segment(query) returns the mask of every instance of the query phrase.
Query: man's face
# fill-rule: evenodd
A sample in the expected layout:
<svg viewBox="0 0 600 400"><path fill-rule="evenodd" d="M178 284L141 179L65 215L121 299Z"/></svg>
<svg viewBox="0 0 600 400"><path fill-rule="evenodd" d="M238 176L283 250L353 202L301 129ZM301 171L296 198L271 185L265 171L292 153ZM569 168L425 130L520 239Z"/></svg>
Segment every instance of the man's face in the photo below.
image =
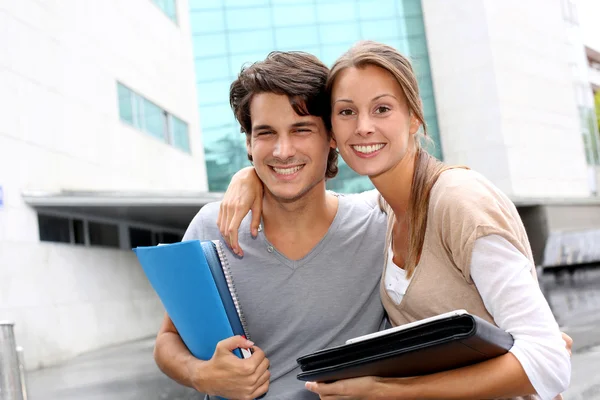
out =
<svg viewBox="0 0 600 400"><path fill-rule="evenodd" d="M314 116L299 116L293 109L287 96L270 93L261 93L253 96L250 106L250 110L252 125L252 131L250 137L247 141L247 149L252 158L257 173L268 191L275 197L285 201L292 201L301 197L325 178L329 148L336 148L334 139L329 139L322 119Z"/></svg>

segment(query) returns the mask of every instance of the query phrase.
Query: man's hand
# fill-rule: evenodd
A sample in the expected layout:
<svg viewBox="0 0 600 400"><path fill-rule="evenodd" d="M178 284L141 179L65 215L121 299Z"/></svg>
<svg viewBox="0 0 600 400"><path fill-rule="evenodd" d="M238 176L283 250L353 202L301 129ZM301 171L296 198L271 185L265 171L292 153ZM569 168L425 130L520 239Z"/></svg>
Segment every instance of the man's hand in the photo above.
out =
<svg viewBox="0 0 600 400"><path fill-rule="evenodd" d="M239 247L238 236L238 231L242 221L249 211L252 210L251 232L253 236L257 236L262 212L263 186L253 167L247 167L237 172L233 177L221 203L217 221L217 225L222 236L234 253L239 256L243 256L243 250Z"/></svg>
<svg viewBox="0 0 600 400"><path fill-rule="evenodd" d="M269 369L269 362L262 350L249 341L238 335L219 342L212 358L207 362L190 364L190 373L194 388L199 391L212 395L233 399L252 400L267 392L269 385L270 374ZM231 352L238 348L251 348L255 351L249 359L240 359Z"/></svg>

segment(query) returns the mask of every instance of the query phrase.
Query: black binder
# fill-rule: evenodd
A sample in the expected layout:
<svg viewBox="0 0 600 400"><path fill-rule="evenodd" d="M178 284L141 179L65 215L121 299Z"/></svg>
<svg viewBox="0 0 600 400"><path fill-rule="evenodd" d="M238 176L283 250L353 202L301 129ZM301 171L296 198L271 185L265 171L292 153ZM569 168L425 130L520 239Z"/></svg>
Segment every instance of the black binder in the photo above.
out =
<svg viewBox="0 0 600 400"><path fill-rule="evenodd" d="M507 353L514 343L511 335L486 321L463 310L457 310L452 312L349 340L344 345L322 350L300 357L297 361L302 371L296 378L303 381L329 382L344 379L365 376L396 377L407 377L425 375L478 363Z"/></svg>

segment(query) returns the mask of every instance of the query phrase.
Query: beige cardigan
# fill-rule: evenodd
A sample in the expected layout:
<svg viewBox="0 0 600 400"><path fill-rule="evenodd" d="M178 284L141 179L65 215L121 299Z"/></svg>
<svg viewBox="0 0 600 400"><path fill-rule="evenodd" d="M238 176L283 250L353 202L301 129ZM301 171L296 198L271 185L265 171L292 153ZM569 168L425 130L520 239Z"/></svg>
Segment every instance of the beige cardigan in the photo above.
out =
<svg viewBox="0 0 600 400"><path fill-rule="evenodd" d="M464 309L494 324L492 316L488 313L477 289L471 279L469 270L472 251L476 239L488 235L500 235L511 243L533 263L533 258L527 235L515 206L505 195L480 174L470 170L457 168L443 172L433 187L431 192L425 236L421 256L402 301L397 306L389 296L384 286L386 259L380 290L383 304L393 325L400 325L457 309ZM390 229L394 218L391 213L388 222ZM391 234L386 245L386 254L390 244ZM531 270L535 277L535 267ZM527 397L533 399L538 397Z"/></svg>

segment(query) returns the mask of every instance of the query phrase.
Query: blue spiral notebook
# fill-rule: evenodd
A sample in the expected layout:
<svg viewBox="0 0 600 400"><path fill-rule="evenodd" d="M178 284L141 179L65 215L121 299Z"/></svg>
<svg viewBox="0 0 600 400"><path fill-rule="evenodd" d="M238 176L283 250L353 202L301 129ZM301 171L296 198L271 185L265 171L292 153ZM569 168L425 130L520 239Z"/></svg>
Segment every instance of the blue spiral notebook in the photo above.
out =
<svg viewBox="0 0 600 400"><path fill-rule="evenodd" d="M193 240L177 243L146 247L140 247L133 249L151 285L156 292L186 346L195 357L202 360L209 360L213 355L218 342L235 335L244 336L250 340L229 267L222 245L219 241L205 241ZM248 358L251 354L249 350L238 349L233 352L240 358Z"/></svg>

